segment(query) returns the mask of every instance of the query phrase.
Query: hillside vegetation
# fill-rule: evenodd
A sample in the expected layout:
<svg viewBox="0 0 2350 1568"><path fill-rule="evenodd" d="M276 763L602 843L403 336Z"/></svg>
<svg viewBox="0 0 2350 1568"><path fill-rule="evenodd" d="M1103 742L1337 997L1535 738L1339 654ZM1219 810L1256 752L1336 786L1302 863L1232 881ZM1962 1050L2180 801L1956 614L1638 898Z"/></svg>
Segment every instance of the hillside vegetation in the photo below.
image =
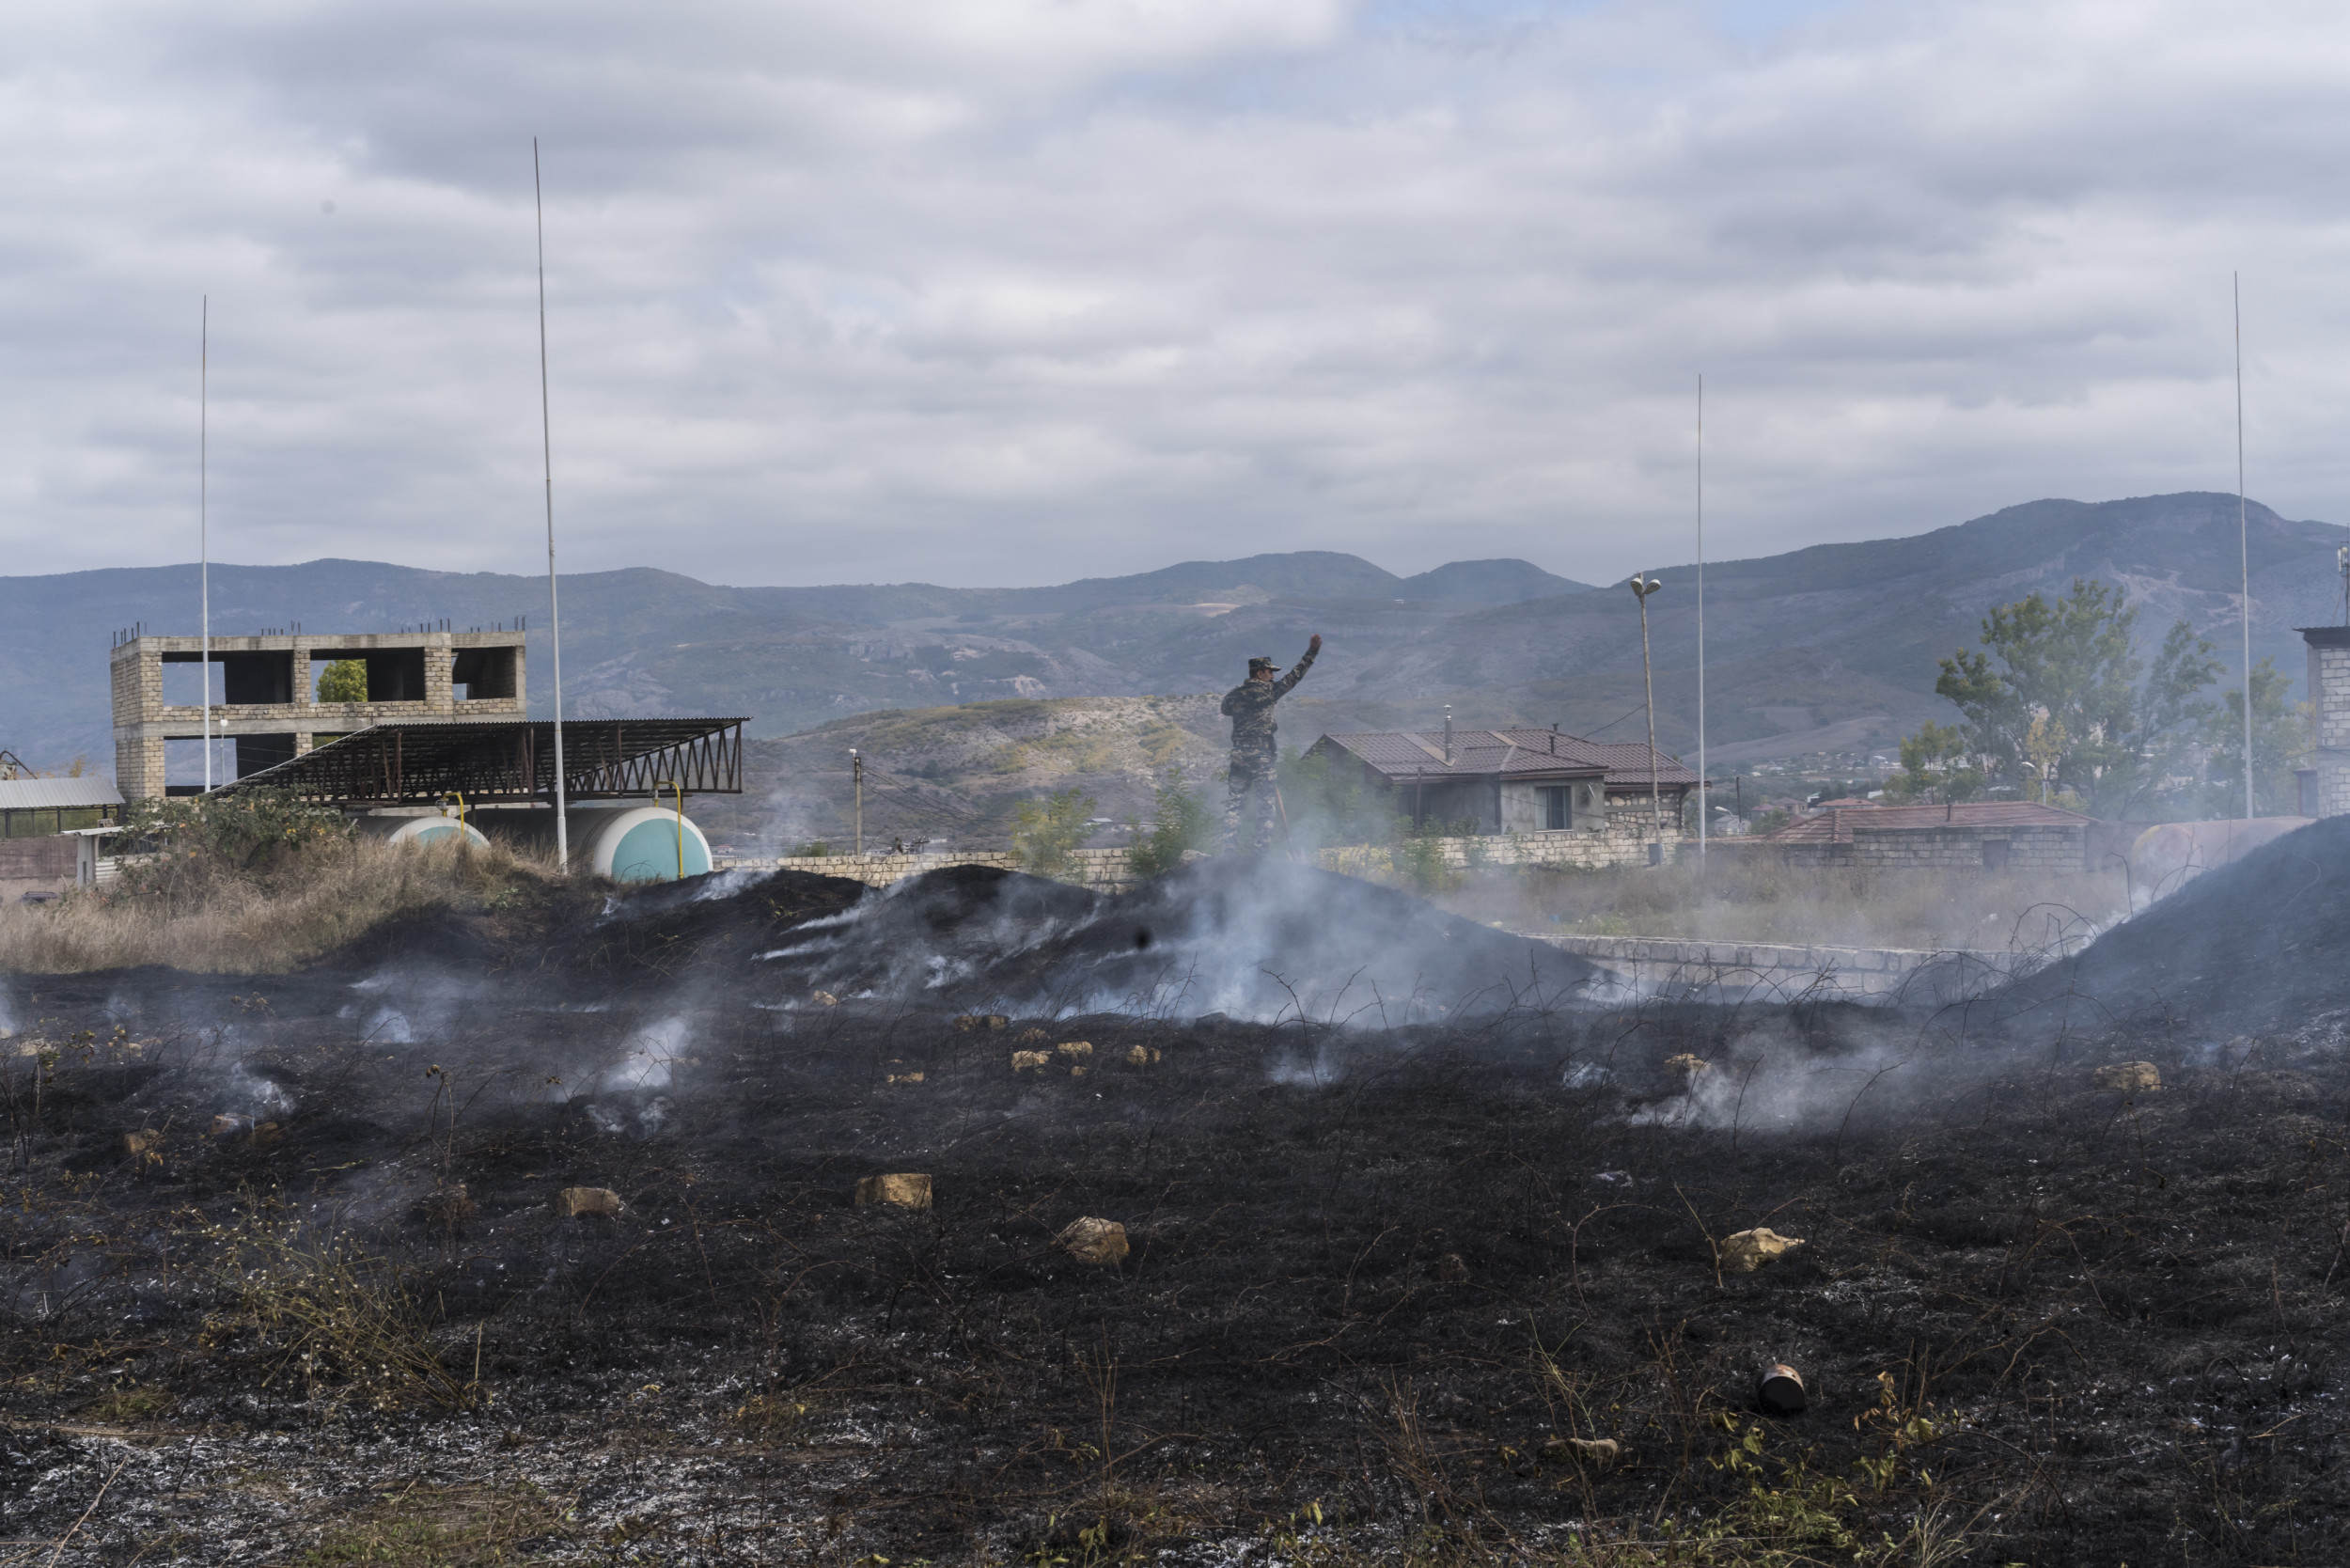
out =
<svg viewBox="0 0 2350 1568"><path fill-rule="evenodd" d="M1150 817L1157 784L1173 775L1204 788L1225 762L1229 724L1218 713L1219 693L1181 697L1018 699L861 714L791 736L748 742L744 768L765 790L740 797L702 797L694 813L713 839L744 854L786 854L817 842L845 854L854 836L854 791L850 752L855 749L867 762L866 848L885 850L893 840L970 848L1004 842L1017 804L1072 787L1096 801L1094 814L1119 823ZM1120 831L1104 841L1125 841Z"/></svg>
<svg viewBox="0 0 2350 1568"><path fill-rule="evenodd" d="M1447 702L1467 725L1561 723L1574 733L1627 733L1642 699L1638 627L1634 601L1517 561L1459 561L1407 579L1344 554L1300 551L1040 588L953 588L924 585L734 588L646 569L565 577L567 713L582 718L695 714L748 716L754 736L778 736L880 709L1227 690L1257 652L1292 660L1315 631L1327 639L1324 659L1291 705L1290 730L1439 724ZM1811 752L1883 750L1948 709L1934 694L1938 660L1973 642L1988 609L2082 575L2119 585L2156 626L2183 617L2233 658L2238 562L2235 497L2193 494L2106 502L2040 501L1930 532L1707 565L1708 728L1716 768ZM193 566L0 579L0 742L39 769L111 756L102 627L193 630ZM444 618L462 628L535 617L545 585L531 577L432 572L352 560L277 568L213 567L213 628L238 634L296 620L314 630L376 632ZM2350 531L2250 509L2255 651L2298 679L2303 651L2292 628L2339 617L2333 554ZM1694 571L1668 563L1652 610L1660 742L1679 753L1695 742ZM533 619L528 685L534 714L547 715L549 647Z"/></svg>

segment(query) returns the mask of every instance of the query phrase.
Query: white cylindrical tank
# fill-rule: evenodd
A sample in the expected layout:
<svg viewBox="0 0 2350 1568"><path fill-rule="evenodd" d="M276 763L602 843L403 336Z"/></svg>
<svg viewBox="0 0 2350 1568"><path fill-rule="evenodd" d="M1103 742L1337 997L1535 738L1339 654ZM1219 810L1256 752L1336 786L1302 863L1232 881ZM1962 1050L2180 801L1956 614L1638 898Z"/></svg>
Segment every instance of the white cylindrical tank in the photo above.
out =
<svg viewBox="0 0 2350 1568"><path fill-rule="evenodd" d="M702 875L712 870L711 849L705 837L690 817L681 817L675 808L633 805L605 809L581 808L568 814L573 865L620 882L668 881L683 876Z"/></svg>
<svg viewBox="0 0 2350 1568"><path fill-rule="evenodd" d="M487 849L489 841L482 833L469 823L462 823L456 818L437 815L382 816L370 815L359 819L359 829L390 843L432 843L450 842L460 833L470 844Z"/></svg>

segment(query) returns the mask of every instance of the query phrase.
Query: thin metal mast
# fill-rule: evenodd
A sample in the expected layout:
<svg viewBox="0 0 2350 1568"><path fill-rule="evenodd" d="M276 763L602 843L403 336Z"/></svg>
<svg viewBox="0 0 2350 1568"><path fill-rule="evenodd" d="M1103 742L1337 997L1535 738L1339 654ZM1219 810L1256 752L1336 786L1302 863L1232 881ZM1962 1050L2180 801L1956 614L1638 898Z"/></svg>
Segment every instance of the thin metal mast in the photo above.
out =
<svg viewBox="0 0 2350 1568"><path fill-rule="evenodd" d="M200 564L200 713L203 737L205 792L209 793L213 788L212 733L210 725L208 476L209 295L200 306L199 393L199 543Z"/></svg>
<svg viewBox="0 0 2350 1568"><path fill-rule="evenodd" d="M1703 564L1703 497L1702 434L1703 384L1701 372L1697 383L1697 447L1696 469L1697 501L1697 636L1699 790L1698 839L1700 863L1705 859L1710 808L1709 778L1706 763L1706 730Z"/></svg>
<svg viewBox="0 0 2350 1568"><path fill-rule="evenodd" d="M2245 476L2241 335L2240 274L2231 274L2234 313L2236 425L2238 469L2240 565L2242 575L2242 646L2243 666L2242 683L2245 789L2244 817L2248 822L2253 818L2253 783L2250 634L2249 622L2251 604L2248 580L2248 530L2245 494Z"/></svg>
<svg viewBox="0 0 2350 1568"><path fill-rule="evenodd" d="M568 872L567 797L562 721L559 617L556 560L551 460L551 418L549 408L543 252L543 199L538 139L533 137L534 186L537 218L539 309L541 354L542 439L554 682L554 742L556 820L559 869Z"/></svg>

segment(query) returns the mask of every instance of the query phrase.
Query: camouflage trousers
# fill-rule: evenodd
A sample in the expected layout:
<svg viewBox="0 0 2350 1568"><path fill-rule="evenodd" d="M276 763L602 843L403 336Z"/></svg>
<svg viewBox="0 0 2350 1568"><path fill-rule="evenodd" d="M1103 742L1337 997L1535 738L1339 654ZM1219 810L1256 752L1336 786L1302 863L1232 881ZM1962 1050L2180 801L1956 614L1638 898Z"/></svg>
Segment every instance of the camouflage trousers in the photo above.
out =
<svg viewBox="0 0 2350 1568"><path fill-rule="evenodd" d="M1272 848L1277 808L1276 780L1277 759L1273 756L1234 751L1230 758L1224 843L1228 852L1249 850L1263 854Z"/></svg>

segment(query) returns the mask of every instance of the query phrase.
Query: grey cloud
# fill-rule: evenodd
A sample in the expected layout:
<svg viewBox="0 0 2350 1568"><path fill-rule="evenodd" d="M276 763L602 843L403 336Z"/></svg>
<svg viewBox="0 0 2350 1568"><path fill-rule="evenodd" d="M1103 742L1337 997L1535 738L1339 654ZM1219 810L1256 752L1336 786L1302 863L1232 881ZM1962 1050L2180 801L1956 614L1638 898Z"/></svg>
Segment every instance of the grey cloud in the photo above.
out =
<svg viewBox="0 0 2350 1568"><path fill-rule="evenodd" d="M89 7L40 23L0 88L1 293L0 492L15 571L187 557L192 544L196 296L212 292L215 555L252 561L369 555L453 568L529 569L540 516L528 137L545 136L558 511L572 565L656 564L723 581L1046 581L1271 548L1348 548L1406 572L1455 557L1522 556L1588 580L1688 555L1693 379L1708 374L1710 527L1716 556L1930 527L2042 494L2095 497L2226 484L2232 470L2226 274L2247 270L2254 491L2292 515L2341 513L2341 175L2349 56L2321 8L1987 4L1806 9L1757 38L1722 8L1340 7L1331 0L761 6Z"/></svg>

